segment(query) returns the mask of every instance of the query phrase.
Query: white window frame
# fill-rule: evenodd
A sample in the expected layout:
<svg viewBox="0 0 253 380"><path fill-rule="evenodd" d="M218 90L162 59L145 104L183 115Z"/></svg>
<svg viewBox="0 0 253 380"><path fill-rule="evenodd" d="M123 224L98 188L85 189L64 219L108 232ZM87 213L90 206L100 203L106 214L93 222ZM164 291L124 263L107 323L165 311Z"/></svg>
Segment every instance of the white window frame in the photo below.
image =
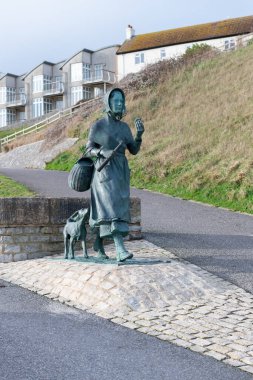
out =
<svg viewBox="0 0 253 380"><path fill-rule="evenodd" d="M5 104L9 102L12 102L16 100L16 88L14 87L0 87L0 104Z"/></svg>
<svg viewBox="0 0 253 380"><path fill-rule="evenodd" d="M88 63L83 63L82 72L82 79L85 81L89 81L91 78L91 65Z"/></svg>
<svg viewBox="0 0 253 380"><path fill-rule="evenodd" d="M102 96L104 94L104 90L102 88L98 87L94 87L94 96L95 98L98 97Z"/></svg>
<svg viewBox="0 0 253 380"><path fill-rule="evenodd" d="M81 86L73 86L75 87L71 87L71 105L75 105L78 101L83 99L83 87Z"/></svg>
<svg viewBox="0 0 253 380"><path fill-rule="evenodd" d="M20 87L19 90L19 96L21 101L24 102L26 101L25 88L24 87Z"/></svg>
<svg viewBox="0 0 253 380"><path fill-rule="evenodd" d="M8 102L12 102L16 100L16 88L12 87L6 87L6 101Z"/></svg>
<svg viewBox="0 0 253 380"><path fill-rule="evenodd" d="M75 63L71 64L71 82L75 82L82 81L83 77L83 63L81 62L77 63Z"/></svg>
<svg viewBox="0 0 253 380"><path fill-rule="evenodd" d="M45 114L50 113L53 109L53 100L49 98L44 98L43 101L43 114Z"/></svg>
<svg viewBox="0 0 253 380"><path fill-rule="evenodd" d="M7 116L6 109L0 109L0 128L5 127L7 124Z"/></svg>
<svg viewBox="0 0 253 380"><path fill-rule="evenodd" d="M32 110L33 118L35 118L39 117L43 115L43 98L41 97L39 98L34 98L33 101L33 105Z"/></svg>
<svg viewBox="0 0 253 380"><path fill-rule="evenodd" d="M166 59L166 50L167 49L163 48L161 49L160 50L160 58L161 60Z"/></svg>
<svg viewBox="0 0 253 380"><path fill-rule="evenodd" d="M225 51L234 50L236 45L235 43L235 39L226 39L224 42L224 49Z"/></svg>
<svg viewBox="0 0 253 380"><path fill-rule="evenodd" d="M8 125L12 124L16 122L16 110L7 109L6 115L6 119L7 125Z"/></svg>
<svg viewBox="0 0 253 380"><path fill-rule="evenodd" d="M89 87L83 87L83 99L87 100L90 99L91 99L91 88Z"/></svg>
<svg viewBox="0 0 253 380"><path fill-rule="evenodd" d="M103 79L103 70L104 64L95 64L94 67L94 80L99 80Z"/></svg>
<svg viewBox="0 0 253 380"><path fill-rule="evenodd" d="M25 111L20 111L18 114L18 118L20 122L22 122L26 120L25 115Z"/></svg>
<svg viewBox="0 0 253 380"><path fill-rule="evenodd" d="M6 94L7 92L6 87L0 87L0 104L5 104L6 102Z"/></svg>
<svg viewBox="0 0 253 380"><path fill-rule="evenodd" d="M63 82L63 77L61 76L56 76L55 79L55 87L57 91L63 91L63 85L62 80Z"/></svg>
<svg viewBox="0 0 253 380"><path fill-rule="evenodd" d="M59 110L63 110L63 102L62 98L57 98L56 101L56 109Z"/></svg>
<svg viewBox="0 0 253 380"><path fill-rule="evenodd" d="M32 81L33 93L39 93L43 91L43 75L35 75L37 76L33 76Z"/></svg>
<svg viewBox="0 0 253 380"><path fill-rule="evenodd" d="M48 75L44 75L43 78L43 91L47 91L51 90L52 82L52 77Z"/></svg>
<svg viewBox="0 0 253 380"><path fill-rule="evenodd" d="M141 53L136 53L135 56L135 62L136 66L138 64L144 63L145 61L145 57L143 52L139 52Z"/></svg>

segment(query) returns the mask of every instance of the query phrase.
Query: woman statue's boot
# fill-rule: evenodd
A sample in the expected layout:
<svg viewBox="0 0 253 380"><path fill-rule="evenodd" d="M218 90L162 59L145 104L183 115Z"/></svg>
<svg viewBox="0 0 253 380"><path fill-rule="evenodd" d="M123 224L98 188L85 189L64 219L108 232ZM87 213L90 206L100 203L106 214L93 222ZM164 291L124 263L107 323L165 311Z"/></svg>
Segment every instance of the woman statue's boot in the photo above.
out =
<svg viewBox="0 0 253 380"><path fill-rule="evenodd" d="M96 238L93 247L94 251L98 252L97 253L97 257L103 259L109 259L109 258L106 254L104 249L103 240L99 235L99 232L96 236Z"/></svg>
<svg viewBox="0 0 253 380"><path fill-rule="evenodd" d="M116 255L117 261L122 262L133 257L133 254L127 251L124 245L123 238L121 234L117 233L112 235L114 236L113 237L116 249Z"/></svg>

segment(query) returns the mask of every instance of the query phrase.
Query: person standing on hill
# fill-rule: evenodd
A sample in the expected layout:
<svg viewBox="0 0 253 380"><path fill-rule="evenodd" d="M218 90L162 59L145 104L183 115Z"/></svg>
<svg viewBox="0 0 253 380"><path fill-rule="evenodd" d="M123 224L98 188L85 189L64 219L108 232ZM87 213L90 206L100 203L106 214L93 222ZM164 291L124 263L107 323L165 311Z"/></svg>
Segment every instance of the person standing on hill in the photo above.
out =
<svg viewBox="0 0 253 380"><path fill-rule="evenodd" d="M91 203L90 218L89 222L91 227L97 236L94 244L94 248L98 253L99 257L104 258L108 258L104 251L103 238L108 237L113 239L115 244L116 249L117 261L124 261L133 257L133 254L127 251L124 245L123 237L127 235L129 231L128 223L130 222L130 172L127 160L125 154L126 148L131 154L135 155L139 152L142 141L142 135L144 132L144 126L140 118L135 120L135 126L137 131L135 139L127 123L120 121L126 112L125 105L125 96L123 91L117 87L106 94L105 101L106 110L107 115L93 124L90 130L88 140L86 147L86 156L91 157L96 157L95 168L94 174L91 185ZM101 171L96 170L109 158L108 162Z"/></svg>

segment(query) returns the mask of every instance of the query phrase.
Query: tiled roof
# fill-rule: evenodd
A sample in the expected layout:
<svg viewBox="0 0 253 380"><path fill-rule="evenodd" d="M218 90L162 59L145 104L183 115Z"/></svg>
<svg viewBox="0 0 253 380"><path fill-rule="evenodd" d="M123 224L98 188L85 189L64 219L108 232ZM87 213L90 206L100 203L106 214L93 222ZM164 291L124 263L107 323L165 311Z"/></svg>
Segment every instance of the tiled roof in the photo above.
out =
<svg viewBox="0 0 253 380"><path fill-rule="evenodd" d="M253 32L253 16L248 16L232 19L228 19L221 21L179 28L166 30L152 33L136 35L130 40L126 40L118 50L116 54L121 54L143 50L179 44L201 41L211 39L226 37L250 33Z"/></svg>

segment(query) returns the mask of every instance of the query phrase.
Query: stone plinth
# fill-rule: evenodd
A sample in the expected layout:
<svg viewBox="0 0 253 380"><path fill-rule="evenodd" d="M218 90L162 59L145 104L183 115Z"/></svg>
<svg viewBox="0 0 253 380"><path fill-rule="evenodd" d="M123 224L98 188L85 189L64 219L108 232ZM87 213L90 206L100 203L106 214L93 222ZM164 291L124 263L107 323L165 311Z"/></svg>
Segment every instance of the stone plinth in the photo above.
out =
<svg viewBox="0 0 253 380"><path fill-rule="evenodd" d="M64 248L62 231L68 217L79 209L89 207L90 200L86 198L37 198L0 198L0 262L7 262L38 258L59 253L63 253ZM130 212L131 218L129 239L141 239L141 213L140 200L137 198L131 198ZM91 245L92 237L87 225L87 240L88 246ZM75 248L80 250L80 245Z"/></svg>

